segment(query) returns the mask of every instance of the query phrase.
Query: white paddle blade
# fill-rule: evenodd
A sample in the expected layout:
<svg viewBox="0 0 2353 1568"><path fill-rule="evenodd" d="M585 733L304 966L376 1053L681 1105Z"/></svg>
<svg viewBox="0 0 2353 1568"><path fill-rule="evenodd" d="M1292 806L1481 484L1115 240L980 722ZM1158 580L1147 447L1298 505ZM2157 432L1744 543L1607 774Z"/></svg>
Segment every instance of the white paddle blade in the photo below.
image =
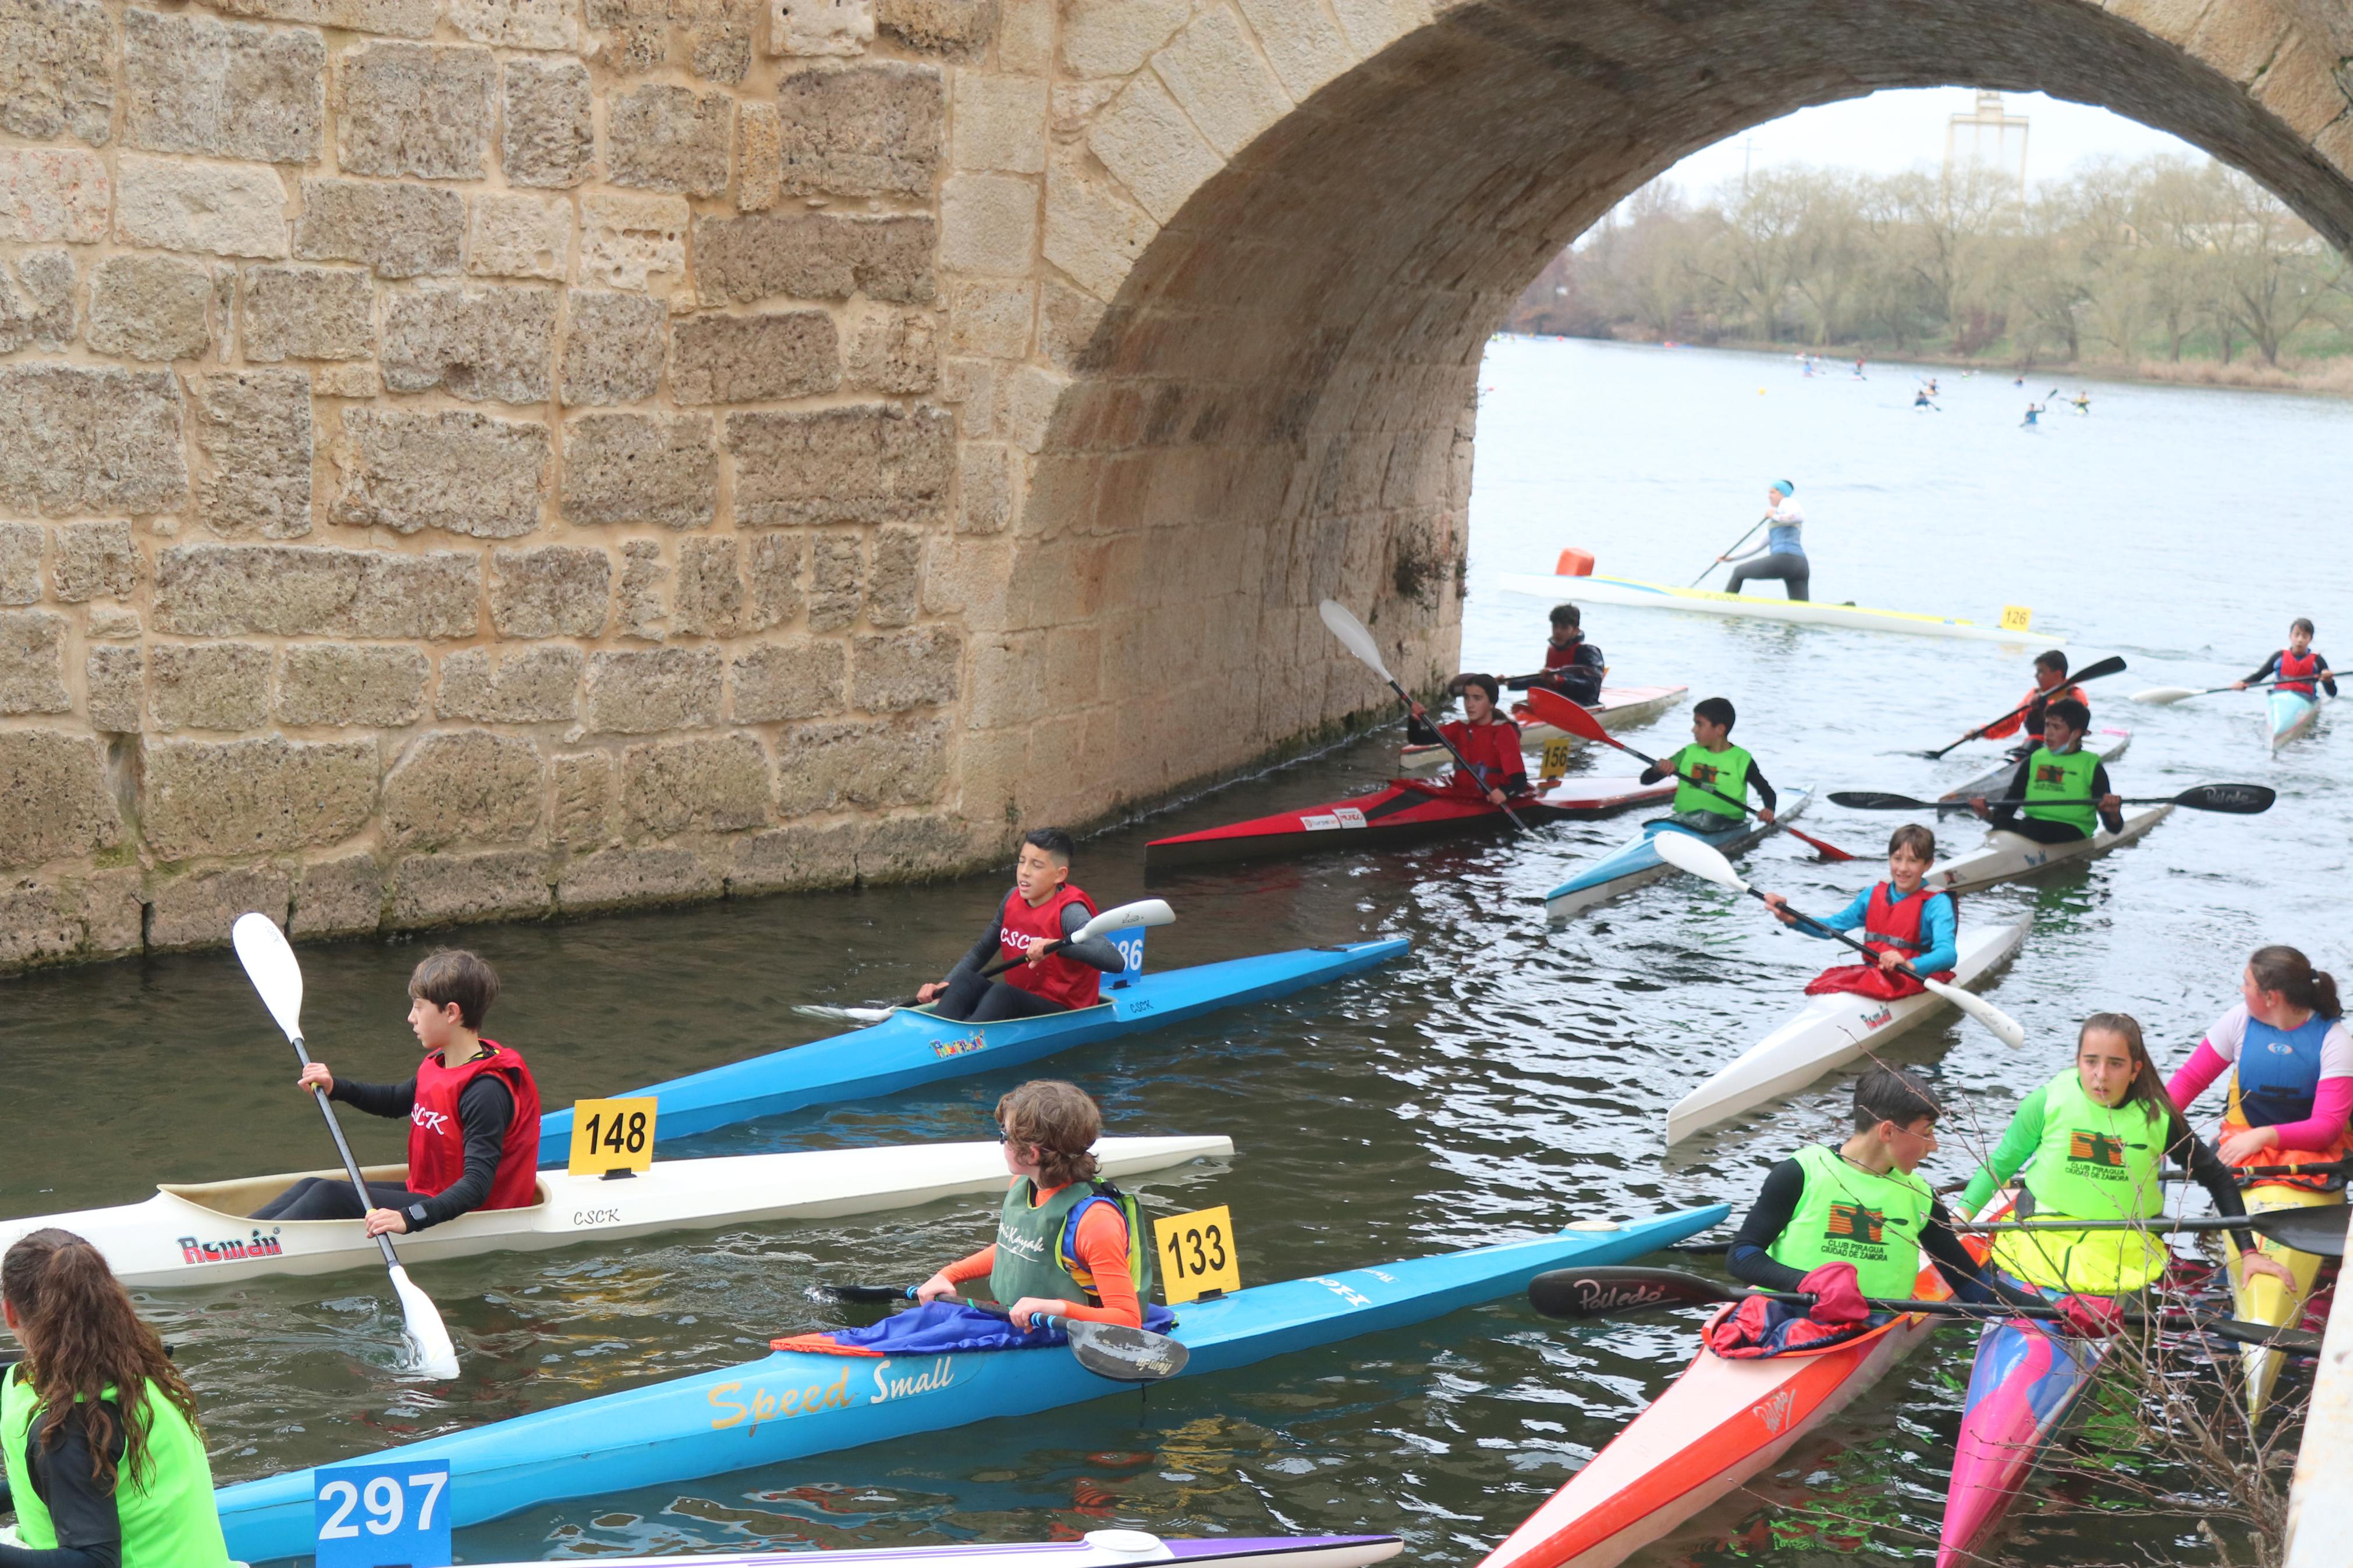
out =
<svg viewBox="0 0 2353 1568"><path fill-rule="evenodd" d="M791 1010L800 1016L824 1020L871 1024L886 1021L895 1009L888 1007L866 1007L808 1004L794 1005Z"/></svg>
<svg viewBox="0 0 2353 1568"><path fill-rule="evenodd" d="M2024 1030L2015 1020L1985 999L1959 987L1924 977L1922 983L1928 991L1949 1002L1985 1026L2007 1046L2014 1049L2022 1048L2025 1042Z"/></svg>
<svg viewBox="0 0 2353 1568"><path fill-rule="evenodd" d="M301 1037L300 1018L303 996L303 980L298 961L280 928L265 914L250 911L237 918L233 926L233 945L253 987L289 1039Z"/></svg>
<svg viewBox="0 0 2353 1568"><path fill-rule="evenodd" d="M438 1309L429 1297L407 1277L404 1267L395 1263L388 1271L403 1311L405 1330L417 1359L416 1373L440 1382L457 1379L459 1368L454 1346Z"/></svg>
<svg viewBox="0 0 2353 1568"><path fill-rule="evenodd" d="M2134 702L2155 705L2170 705L2200 694L2197 689L2176 687L2158 687L2133 693L2130 700Z"/></svg>
<svg viewBox="0 0 2353 1568"><path fill-rule="evenodd" d="M1115 931L1143 927L1155 927L1174 923L1176 917L1167 901L1156 899L1135 901L1098 913L1082 927L1076 940L1088 940Z"/></svg>
<svg viewBox="0 0 2353 1568"><path fill-rule="evenodd" d="M1319 604L1319 614L1324 624L1353 655L1379 676L1384 682L1393 682L1369 630L1345 606L1327 597Z"/></svg>
<svg viewBox="0 0 2353 1568"><path fill-rule="evenodd" d="M1748 886L1733 869L1727 859L1715 848L1694 836L1673 828L1663 828L1652 836L1651 844L1661 858L1678 869L1737 892L1746 892Z"/></svg>

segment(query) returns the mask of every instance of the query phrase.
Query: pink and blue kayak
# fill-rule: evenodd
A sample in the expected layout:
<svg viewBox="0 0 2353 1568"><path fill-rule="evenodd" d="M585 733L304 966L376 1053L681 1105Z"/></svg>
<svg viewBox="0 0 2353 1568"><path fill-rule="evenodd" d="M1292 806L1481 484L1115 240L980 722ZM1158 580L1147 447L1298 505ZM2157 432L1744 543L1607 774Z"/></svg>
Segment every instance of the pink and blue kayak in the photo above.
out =
<svg viewBox="0 0 2353 1568"><path fill-rule="evenodd" d="M1973 1366L1953 1464L1936 1562L1937 1568L1958 1568L1978 1561L1980 1547L1998 1527L2034 1465L2086 1389L2106 1351L2106 1342L2059 1339L2034 1320L2007 1319L1989 1324L1981 1335Z"/></svg>

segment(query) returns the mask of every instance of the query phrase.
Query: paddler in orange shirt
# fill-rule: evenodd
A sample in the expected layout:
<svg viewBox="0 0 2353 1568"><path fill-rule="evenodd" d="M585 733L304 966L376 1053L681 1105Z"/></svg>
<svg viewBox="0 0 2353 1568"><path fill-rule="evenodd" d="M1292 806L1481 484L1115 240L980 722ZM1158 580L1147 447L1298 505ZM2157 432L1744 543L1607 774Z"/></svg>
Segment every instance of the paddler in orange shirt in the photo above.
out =
<svg viewBox="0 0 2353 1568"><path fill-rule="evenodd" d="M2013 714L1982 730L1981 738L2001 740L2022 732L2021 753L2041 743L2048 705L2058 700L2073 700L2083 705L2088 718L2090 704L2082 686L2068 683L2069 662L2064 652L2053 648L2038 655L2033 665L2033 684L2022 700L2023 711Z"/></svg>
<svg viewBox="0 0 2353 1568"><path fill-rule="evenodd" d="M1490 674L1472 673L1456 678L1464 702L1465 719L1430 726L1425 706L1418 701L1412 702L1407 737L1411 743L1427 745L1451 742L1461 758L1440 793L1483 800L1497 806L1530 793L1519 726L1497 713L1501 684Z"/></svg>

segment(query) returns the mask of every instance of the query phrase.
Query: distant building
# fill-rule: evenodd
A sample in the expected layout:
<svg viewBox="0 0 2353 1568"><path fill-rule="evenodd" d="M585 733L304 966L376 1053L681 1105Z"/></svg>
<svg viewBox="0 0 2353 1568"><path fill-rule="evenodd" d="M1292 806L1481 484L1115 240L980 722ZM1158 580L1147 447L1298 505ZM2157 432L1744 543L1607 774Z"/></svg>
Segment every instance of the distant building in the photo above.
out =
<svg viewBox="0 0 2353 1568"><path fill-rule="evenodd" d="M1974 112L1954 114L1949 119L1944 166L1945 178L1949 182L1958 174L1974 170L1998 176L2022 199L2026 189L2029 119L2006 113L2000 92L1978 90Z"/></svg>

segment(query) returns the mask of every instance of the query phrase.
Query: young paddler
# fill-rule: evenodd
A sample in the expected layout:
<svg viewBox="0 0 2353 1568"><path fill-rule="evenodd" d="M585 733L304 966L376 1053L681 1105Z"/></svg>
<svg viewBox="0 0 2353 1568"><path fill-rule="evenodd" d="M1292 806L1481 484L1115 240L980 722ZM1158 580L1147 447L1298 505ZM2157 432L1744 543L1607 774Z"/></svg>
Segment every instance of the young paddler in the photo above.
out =
<svg viewBox="0 0 2353 1568"><path fill-rule="evenodd" d="M2245 1207L2228 1165L2182 1121L2158 1077L2136 1019L2121 1013L2098 1013L2084 1022L2073 1064L2023 1099L1987 1163L1973 1174L1960 1197L1961 1209L1977 1214L2023 1168L2024 1196L2012 1217L2040 1221L2153 1220L2164 1212L2163 1163L2170 1155L2207 1192L2222 1216L2242 1219ZM2116 1298L2136 1294L2161 1279L2170 1255L2160 1237L2145 1227L2091 1230L2049 1229L1998 1231L1989 1260L1999 1273L2043 1293L2068 1297L2069 1324L2081 1333L2112 1332L2118 1310ZM2227 1234L2247 1257L2246 1268L2292 1280L2285 1268L2256 1252L2252 1234L2242 1227Z"/></svg>
<svg viewBox="0 0 2353 1568"><path fill-rule="evenodd" d="M2330 1163L2348 1153L2348 1116L2353 1116L2353 1034L2344 1023L2336 981L2295 947L2274 943L2256 950L2242 974L2242 999L2209 1028L2197 1049L2166 1085L2171 1102L2183 1112L2225 1071L2232 1075L2220 1145L2221 1158L2232 1166ZM2304 1184L2329 1186L2324 1175Z"/></svg>
<svg viewBox="0 0 2353 1568"><path fill-rule="evenodd" d="M1600 648L1586 639L1581 628L1581 614L1576 605L1565 604L1555 606L1550 613L1550 632L1544 652L1543 673L1528 684L1540 684L1580 704L1589 705L1599 700L1608 665Z"/></svg>
<svg viewBox="0 0 2353 1568"><path fill-rule="evenodd" d="M1464 703L1465 718L1432 727L1424 704L1412 702L1407 737L1411 743L1427 745L1451 742L1462 759L1450 773L1443 792L1499 805L1528 793L1529 785L1519 726L1497 712L1501 687L1493 675L1471 673L1455 678Z"/></svg>
<svg viewBox="0 0 2353 1568"><path fill-rule="evenodd" d="M1728 699L1714 696L1694 704L1692 724L1694 742L1644 770L1640 781L1649 784L1676 774L1683 775L1671 804L1671 820L1702 832L1721 831L1745 819L1742 805L1752 790L1760 804L1757 815L1767 825L1773 822L1778 795L1751 753L1729 742L1737 713Z"/></svg>
<svg viewBox="0 0 2353 1568"><path fill-rule="evenodd" d="M96 1248L73 1233L48 1227L24 1236L0 1257L0 1315L23 1348L25 1358L0 1373L0 1449L16 1518L15 1544L0 1543L0 1568L229 1568L194 1394Z"/></svg>
<svg viewBox="0 0 2353 1568"><path fill-rule="evenodd" d="M2232 684L2235 689L2245 689L2251 685L2278 678L2277 689L2316 699L2316 685L2324 686L2331 698L2338 695L2330 661L2312 649L2316 626L2309 618L2298 617L2292 622L2288 647L2272 654L2260 668Z"/></svg>
<svg viewBox="0 0 2353 1568"><path fill-rule="evenodd" d="M1069 880L1074 841L1060 828L1042 827L1027 833L1017 859L1015 888L1004 899L991 925L943 980L920 986L916 996L944 1019L985 1022L1043 1015L1094 1005L1099 1000L1101 976L1123 971L1126 961L1108 938L1076 941L1077 932L1100 911L1089 895ZM986 964L1000 958L1015 961L1009 972L995 978L983 973Z"/></svg>
<svg viewBox="0 0 2353 1568"><path fill-rule="evenodd" d="M2042 742L2049 704L2061 700L2071 700L2085 708L2087 725L2090 700L2083 687L2068 682L2069 661L2063 650L2050 649L2037 656L2033 663L2032 685L2023 698L2023 712L2013 713L1981 731L1984 739L2001 740L2015 734L2022 734L2022 745L2012 754L2021 754Z"/></svg>
<svg viewBox="0 0 2353 1568"><path fill-rule="evenodd" d="M1916 823L1894 828L1888 844L1888 879L1857 893L1847 908L1820 923L1840 932L1862 929L1864 944L1878 955L1873 963L1834 965L1808 984L1805 994L1852 993L1889 1000L1923 993L1921 982L1900 970L1905 964L1930 978L1949 982L1957 961L1956 906L1951 894L1923 888L1924 878L1937 858L1933 831ZM1831 937L1789 913L1784 895L1767 893L1763 896L1783 924L1826 942Z"/></svg>
<svg viewBox="0 0 2353 1568"><path fill-rule="evenodd" d="M347 1180L306 1177L249 1217L272 1220L365 1218L369 1236L414 1233L478 1209L525 1207L536 1202L541 1106L536 1081L519 1052L479 1034L488 1011L501 992L497 973L488 963L469 951L442 949L419 962L409 982L409 1025L423 1052L416 1075L395 1085L339 1079L323 1061L312 1060L299 1075L296 1085L307 1097L314 1084L334 1100L369 1114L409 1121L406 1184L370 1183L364 1203Z"/></svg>
<svg viewBox="0 0 2353 1568"><path fill-rule="evenodd" d="M1989 807L1985 795L1971 797L1970 810L1991 826L2044 844L2064 844L2090 838L2100 825L2112 833L2122 832L2121 802L2112 787L2103 761L2081 748L2090 718L2084 705L2070 699L2052 701L2044 711L2042 742L2021 759L2003 791L2004 805Z"/></svg>

